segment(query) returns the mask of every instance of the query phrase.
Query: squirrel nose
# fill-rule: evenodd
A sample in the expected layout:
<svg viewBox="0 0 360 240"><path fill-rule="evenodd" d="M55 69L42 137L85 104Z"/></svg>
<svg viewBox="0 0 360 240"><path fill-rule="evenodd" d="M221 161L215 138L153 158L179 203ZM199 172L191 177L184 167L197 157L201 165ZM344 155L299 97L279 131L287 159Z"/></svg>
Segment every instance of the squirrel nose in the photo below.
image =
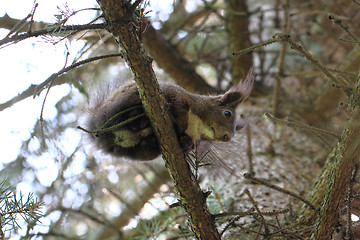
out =
<svg viewBox="0 0 360 240"><path fill-rule="evenodd" d="M223 141L227 142L228 141L230 140L230 136L227 134L226 133L223 137Z"/></svg>

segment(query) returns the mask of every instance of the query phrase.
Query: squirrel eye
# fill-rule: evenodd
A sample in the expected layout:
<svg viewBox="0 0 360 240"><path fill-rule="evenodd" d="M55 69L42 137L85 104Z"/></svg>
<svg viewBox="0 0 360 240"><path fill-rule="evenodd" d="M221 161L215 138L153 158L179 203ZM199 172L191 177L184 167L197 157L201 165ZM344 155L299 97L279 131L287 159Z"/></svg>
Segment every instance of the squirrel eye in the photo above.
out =
<svg viewBox="0 0 360 240"><path fill-rule="evenodd" d="M232 115L233 114L229 111L224 111L224 115L226 119L229 119Z"/></svg>

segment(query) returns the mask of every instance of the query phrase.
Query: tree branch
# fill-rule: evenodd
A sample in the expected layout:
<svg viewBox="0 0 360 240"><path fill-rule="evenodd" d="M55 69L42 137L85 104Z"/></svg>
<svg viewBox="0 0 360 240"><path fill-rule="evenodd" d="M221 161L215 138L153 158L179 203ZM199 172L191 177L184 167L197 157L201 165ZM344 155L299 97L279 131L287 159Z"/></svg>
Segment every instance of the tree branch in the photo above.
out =
<svg viewBox="0 0 360 240"><path fill-rule="evenodd" d="M143 42L146 49L150 54L163 69L180 85L186 89L191 92L203 94L214 93L218 92L215 88L211 87L195 70L194 65L192 64L179 53L176 48L171 45L168 41L164 39L160 33L151 26L149 26L148 30L144 35Z"/></svg>
<svg viewBox="0 0 360 240"><path fill-rule="evenodd" d="M73 69L90 62L111 57L116 57L121 56L122 58L122 53L118 53L116 54L112 54L95 57L80 61L62 69L56 73L53 74L43 82L39 84L32 84L25 90L21 93L4 103L0 104L0 111L3 111L5 109L10 107L16 103L21 101L31 96L36 96L40 94L49 84L62 75ZM65 82L60 82L56 81L58 82L52 83L52 86L56 85L60 85L64 83Z"/></svg>
<svg viewBox="0 0 360 240"><path fill-rule="evenodd" d="M273 39L263 42L259 44L256 44L248 48L233 53L233 55L241 55L252 51L256 49L276 42L289 44L291 48L299 53L304 57L314 66L327 77L331 80L334 85L340 88L349 96L351 92L350 83L341 77L337 77L325 66L314 56L309 52L304 49L303 46L297 43L291 39L289 35L282 33L278 33L273 36Z"/></svg>
<svg viewBox="0 0 360 240"><path fill-rule="evenodd" d="M192 64L178 52L176 48L171 45L160 33L151 26L150 25L143 38L143 42L146 49L159 65L162 68L176 81L175 82L189 91L201 94L218 93L219 91L208 84L201 75L197 73L193 64ZM51 33L50 29L44 29L50 27L51 25L46 23L36 22L35 24L41 26L38 28L45 28L31 33L33 35L25 33L21 34L22 40L32 37L36 37L42 34L49 34ZM20 20L11 18L7 15L0 17L0 28L12 29ZM89 30L93 29L96 30L98 25L102 29L106 28L106 24L95 24L91 25L81 25L75 26L77 30L82 28L78 26L90 26ZM74 30L73 26L66 25L61 28L63 32L65 31ZM14 43L8 39L0 40L0 47L2 40L6 45L6 43L10 44Z"/></svg>
<svg viewBox="0 0 360 240"><path fill-rule="evenodd" d="M347 124L344 129L340 140L337 146L329 157L328 161L331 161L331 165L325 169L326 175L322 174L321 176L325 177L326 181L321 181L324 186L319 185L315 186L315 190L325 190L323 200L321 203L320 214L317 223L316 229L311 239L323 240L321 239L330 239L333 230L338 218L339 206L343 196L344 191L351 177L351 173L355 167L355 164L359 161L360 123L360 115L358 111L356 111L351 119L349 119ZM321 194L321 193L316 193L316 195Z"/></svg>
<svg viewBox="0 0 360 240"><path fill-rule="evenodd" d="M45 35L54 35L56 36L66 32L77 32L87 30L104 29L106 28L106 24L100 23L102 24L98 24L74 25L62 25L58 26L56 25L48 27L48 28L35 31L30 31L22 33L17 32L14 34L6 37L1 40L0 41L0 46L6 45L5 46L33 37L37 37Z"/></svg>
<svg viewBox="0 0 360 240"><path fill-rule="evenodd" d="M322 172L318 178L313 188L309 192L307 198L311 203L317 207L320 207L320 214L318 218L316 230L311 239L330 239L333 230L338 217L339 205L342 199L344 190L345 190L350 178L355 165L359 160L360 125L360 117L359 110L356 110L348 120L347 124L344 128L338 144L329 155ZM308 225L308 223L314 222L317 216L306 205L302 205L298 210L297 215L299 220L304 224Z"/></svg>
<svg viewBox="0 0 360 240"><path fill-rule="evenodd" d="M198 239L221 239L217 230L213 219L207 208L206 202L206 198L195 180L180 148L178 140L176 136L168 110L165 105L165 101L160 91L155 74L152 68L152 60L147 54L143 48L140 39L141 36L137 28L137 22L135 18L128 19L123 22L123 18L131 6L130 1L98 0L104 14L105 18L109 25L109 29L122 47L125 53L125 59L135 75L135 79L145 111L151 121L154 132L159 142L163 158L172 178L174 184L179 194L180 200L182 205L188 213L189 221L193 231Z"/></svg>

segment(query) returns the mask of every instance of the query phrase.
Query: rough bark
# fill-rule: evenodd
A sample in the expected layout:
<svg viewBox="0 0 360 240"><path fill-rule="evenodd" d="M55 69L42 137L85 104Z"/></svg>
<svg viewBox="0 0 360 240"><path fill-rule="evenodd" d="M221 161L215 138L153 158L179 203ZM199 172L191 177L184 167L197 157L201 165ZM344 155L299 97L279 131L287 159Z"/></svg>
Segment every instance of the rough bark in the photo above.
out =
<svg viewBox="0 0 360 240"><path fill-rule="evenodd" d="M143 48L140 39L139 33L136 28L137 23L133 17L132 6L129 1L98 0L106 20L109 25L108 29L118 41L126 55L125 59L135 75L135 79L144 108L148 116L152 123L153 130L159 141L163 158L172 178L174 184L179 194L181 204L185 209L188 214L190 225L193 231L198 239L220 239L213 219L207 208L205 196L195 180L180 148L171 120L168 110L165 106L165 101L160 92L156 77L151 65L152 61ZM135 4L140 2L136 0Z"/></svg>
<svg viewBox="0 0 360 240"><path fill-rule="evenodd" d="M360 128L360 116L358 111L355 111L352 115L344 129L337 145L330 154L324 167L322 172L318 178L317 182L308 195L308 200L314 205L319 208L319 215L318 215L306 205L301 206L298 211L298 219L306 224L310 224L312 222L318 217L316 230L311 239L330 239L336 222L338 218L339 204L344 196L343 192L349 182L350 175L354 168L359 156Z"/></svg>

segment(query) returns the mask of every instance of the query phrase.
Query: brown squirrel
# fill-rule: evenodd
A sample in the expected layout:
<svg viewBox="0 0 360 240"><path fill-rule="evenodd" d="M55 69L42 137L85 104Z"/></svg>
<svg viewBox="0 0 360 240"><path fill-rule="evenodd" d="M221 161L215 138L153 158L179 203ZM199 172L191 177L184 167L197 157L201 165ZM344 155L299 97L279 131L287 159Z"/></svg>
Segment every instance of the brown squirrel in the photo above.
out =
<svg viewBox="0 0 360 240"><path fill-rule="evenodd" d="M136 84L133 83L128 85L120 87L112 93L106 99L89 110L89 114L85 123L86 127L81 129L88 133L91 140L95 146L104 152L113 156L124 156L134 160L151 160L160 155L159 145L153 131L149 120L143 110ZM248 97L252 89L254 80L254 73L251 68L245 80L228 90L225 94L217 96L207 96L195 94L189 92L179 86L169 83L160 83L160 88L169 107L175 129L181 146L184 151L189 151L198 143L202 140L227 142L232 138L236 130L243 127L235 122L235 115L236 107Z"/></svg>

